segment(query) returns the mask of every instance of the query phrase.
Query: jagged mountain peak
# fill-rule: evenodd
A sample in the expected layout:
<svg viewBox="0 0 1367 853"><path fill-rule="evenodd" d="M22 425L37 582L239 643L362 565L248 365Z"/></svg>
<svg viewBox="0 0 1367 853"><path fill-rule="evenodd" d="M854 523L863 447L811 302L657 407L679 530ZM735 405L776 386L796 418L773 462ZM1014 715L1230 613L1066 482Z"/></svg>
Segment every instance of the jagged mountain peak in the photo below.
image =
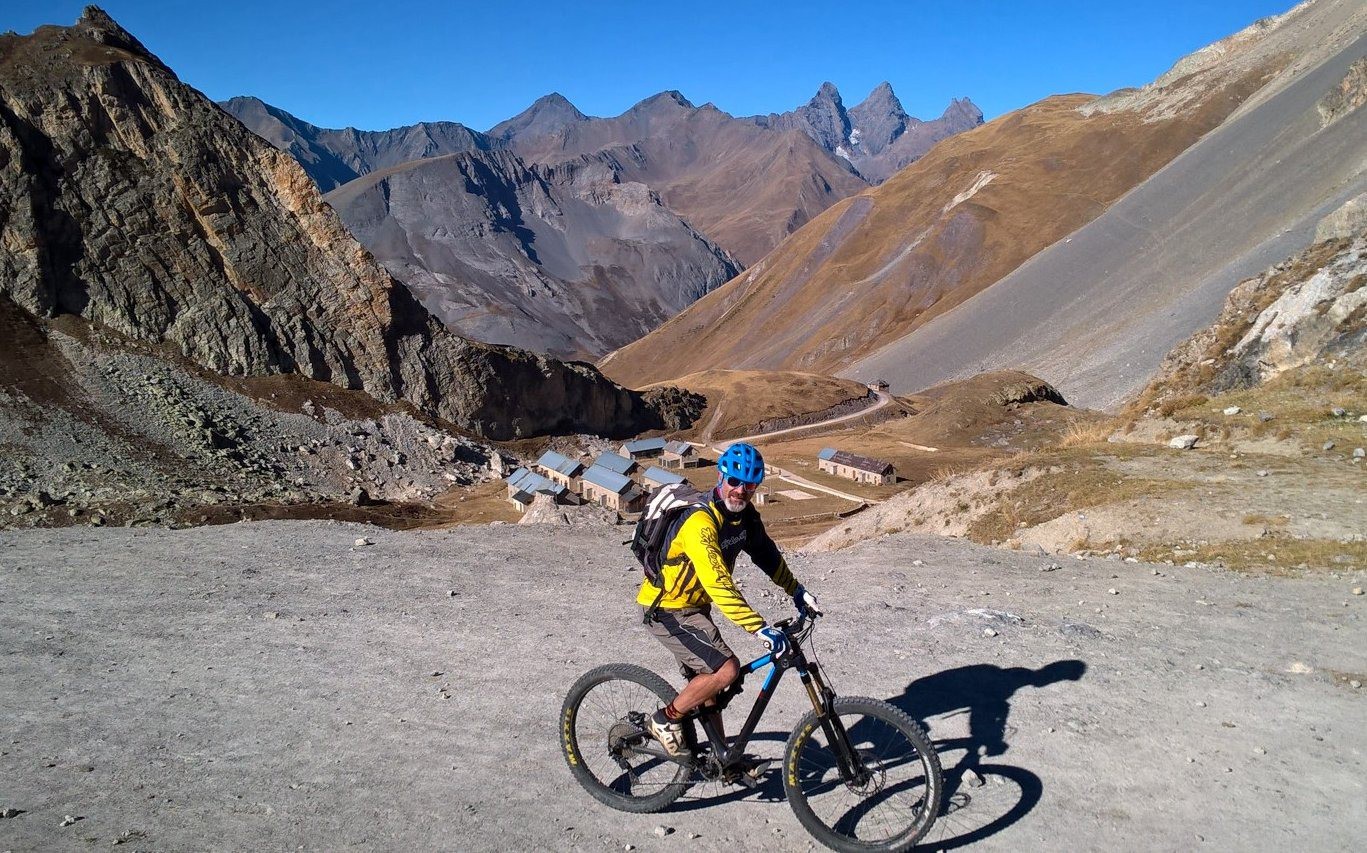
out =
<svg viewBox="0 0 1367 853"><path fill-rule="evenodd" d="M519 114L496 125L488 131L488 135L506 142L517 138L524 139L540 137L558 132L571 125L588 120L588 116L583 113L563 95L557 92L553 92L539 98Z"/></svg>
<svg viewBox="0 0 1367 853"><path fill-rule="evenodd" d="M121 47L135 53L151 58L152 54L145 46L121 26L106 12L101 7L87 4L72 30L81 35L108 46Z"/></svg>
<svg viewBox="0 0 1367 853"><path fill-rule="evenodd" d="M968 119L974 124L981 124L983 119L982 110L967 97L951 99L950 103L943 112L941 118L946 119Z"/></svg>
<svg viewBox="0 0 1367 853"><path fill-rule="evenodd" d="M631 107L626 113L633 113L643 111L654 111L661 108L681 108L689 110L696 108L679 90L666 90L644 99Z"/></svg>
<svg viewBox="0 0 1367 853"><path fill-rule="evenodd" d="M838 89L831 81L826 81L821 84L816 94L812 99L811 103L828 102L843 106L842 98Z"/></svg>
<svg viewBox="0 0 1367 853"><path fill-rule="evenodd" d="M888 82L884 82L870 92L866 99L848 111L851 128L850 135L850 146L858 153L871 156L879 154L901 136L908 126L909 118Z"/></svg>
<svg viewBox="0 0 1367 853"><path fill-rule="evenodd" d="M904 108L889 82L885 81L874 88L864 100L849 110L851 116L862 115L869 116L877 114L892 115L902 119L908 118ZM854 122L858 124L858 118Z"/></svg>

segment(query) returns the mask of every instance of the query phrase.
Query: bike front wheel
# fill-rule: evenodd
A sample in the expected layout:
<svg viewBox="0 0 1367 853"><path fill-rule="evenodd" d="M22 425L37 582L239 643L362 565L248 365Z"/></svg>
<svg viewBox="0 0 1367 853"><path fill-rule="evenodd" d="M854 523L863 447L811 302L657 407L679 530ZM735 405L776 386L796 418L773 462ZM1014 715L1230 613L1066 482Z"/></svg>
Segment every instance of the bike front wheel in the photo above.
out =
<svg viewBox="0 0 1367 853"><path fill-rule="evenodd" d="M632 664L608 664L589 671L575 682L562 705L560 738L562 751L576 780L597 800L619 810L637 813L658 812L678 799L686 789L691 770L686 766L661 756L658 742L644 729L644 718L675 697L675 691L660 675Z"/></svg>
<svg viewBox="0 0 1367 853"><path fill-rule="evenodd" d="M905 713L884 701L859 697L844 697L833 700L834 721L825 727L814 710L801 719L787 742L783 776L786 796L799 821L817 840L838 851L906 851L927 833L938 814L943 780L938 756L922 728Z"/></svg>

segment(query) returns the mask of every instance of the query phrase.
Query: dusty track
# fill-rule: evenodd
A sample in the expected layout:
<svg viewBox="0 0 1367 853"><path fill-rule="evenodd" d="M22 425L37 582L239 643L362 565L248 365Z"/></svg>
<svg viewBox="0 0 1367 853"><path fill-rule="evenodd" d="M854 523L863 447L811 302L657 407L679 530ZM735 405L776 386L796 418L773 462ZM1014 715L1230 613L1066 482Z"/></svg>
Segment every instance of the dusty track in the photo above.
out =
<svg viewBox="0 0 1367 853"><path fill-rule="evenodd" d="M613 530L597 535L498 526L408 534L318 522L273 522L176 531L79 528L0 533L0 715L7 733L0 752L1 808L23 811L0 822L0 849L93 849L132 831L130 849L624 849L806 849L810 842L772 786L756 794L702 792L662 816L631 816L598 806L574 785L556 746L556 715L566 686L596 663L633 658L676 680L664 650L643 634L632 601L636 578ZM821 658L841 692L887 697L929 723L950 772L954 811L941 820L940 845L979 842L985 849L1241 849L1351 849L1367 830L1361 748L1362 693L1347 683L1367 670L1361 575L1288 581L1117 562L1061 560L996 551L945 539L889 537L835 555L795 556L794 571L819 594L830 615L816 637ZM775 755L806 699L786 683L760 730L759 751ZM754 604L772 617L787 610L756 570L739 571ZM969 750L983 749L981 788L958 784ZM741 655L756 643L724 627Z"/></svg>

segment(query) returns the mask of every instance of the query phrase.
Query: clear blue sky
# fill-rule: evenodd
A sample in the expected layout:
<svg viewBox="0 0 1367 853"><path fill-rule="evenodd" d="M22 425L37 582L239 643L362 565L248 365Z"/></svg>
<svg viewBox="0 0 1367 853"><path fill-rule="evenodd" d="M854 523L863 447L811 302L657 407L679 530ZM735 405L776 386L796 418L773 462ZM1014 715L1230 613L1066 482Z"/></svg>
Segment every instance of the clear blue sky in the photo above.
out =
<svg viewBox="0 0 1367 853"><path fill-rule="evenodd" d="M1012 0L907 0L903 2L643 2L412 2L405 0L310 2L150 2L146 0L105 0L102 7L188 82L218 101L241 93L256 96L319 126L383 129L425 120L453 120L482 131L522 110L539 96L558 90L588 115L613 116L660 90L677 89L697 105L709 102L734 115L787 111L807 102L824 80L833 82L851 107L883 80L890 81L909 114L926 119L938 116L952 97L971 97L989 119L1055 93L1106 91L1150 82L1183 55L1293 5L1295 0L1153 0L1137 3ZM12 0L0 6L0 29L28 33L42 23L72 24L79 16L83 2Z"/></svg>

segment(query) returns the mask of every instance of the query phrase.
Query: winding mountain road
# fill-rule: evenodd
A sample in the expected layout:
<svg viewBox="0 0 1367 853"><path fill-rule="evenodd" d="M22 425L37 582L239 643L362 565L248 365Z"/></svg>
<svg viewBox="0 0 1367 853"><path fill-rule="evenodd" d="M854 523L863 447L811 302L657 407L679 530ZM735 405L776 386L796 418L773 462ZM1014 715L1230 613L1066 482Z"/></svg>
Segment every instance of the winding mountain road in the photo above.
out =
<svg viewBox="0 0 1367 853"><path fill-rule="evenodd" d="M752 443L758 440L770 440L786 434L827 427L857 418L863 417L884 407L892 401L892 395L882 391L873 391L878 399L873 405L855 412L810 424L754 434L717 443L707 444L694 444L722 453L731 445L740 442ZM771 465L767 466L774 476L789 483L844 499L855 503L878 504L882 501L857 496L815 483L790 471Z"/></svg>

